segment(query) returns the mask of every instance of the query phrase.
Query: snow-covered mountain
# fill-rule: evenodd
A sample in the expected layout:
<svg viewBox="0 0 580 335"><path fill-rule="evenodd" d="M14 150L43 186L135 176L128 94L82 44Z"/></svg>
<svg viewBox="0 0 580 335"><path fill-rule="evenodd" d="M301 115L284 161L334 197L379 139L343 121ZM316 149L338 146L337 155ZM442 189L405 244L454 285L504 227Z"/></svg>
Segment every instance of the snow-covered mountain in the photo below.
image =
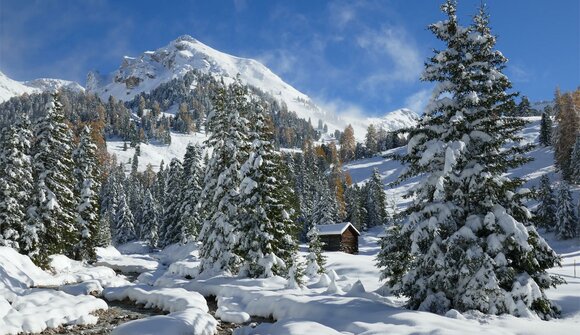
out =
<svg viewBox="0 0 580 335"><path fill-rule="evenodd" d="M1 72L0 73L0 103L7 100L14 96L22 95L22 94L26 93L30 94L39 91L37 89L26 85L20 82L14 80L8 77Z"/></svg>
<svg viewBox="0 0 580 335"><path fill-rule="evenodd" d="M314 124L321 120L326 123L331 132L335 129L343 130L350 122L355 129L355 136L360 139L364 138L366 127L371 123L380 124L387 129L391 130L414 125L417 118L416 114L407 109L398 110L381 118L373 118L340 116L320 107L308 96L285 82L264 65L255 60L233 56L214 49L188 35L184 35L171 42L167 45L154 51L147 51L136 57L125 57L117 70L110 74L103 76L96 72L88 73L86 89L97 94L102 98L107 100L110 95L122 101L132 100L138 93L150 91L161 84L183 76L188 72L195 69L224 79L226 83L233 81L239 73L242 82L256 87L282 101L301 118L311 119Z"/></svg>
<svg viewBox="0 0 580 335"><path fill-rule="evenodd" d="M76 91L74 92L84 91L84 88L76 82L66 80L46 78L37 79L25 82L20 82L7 77L4 73L0 72L0 102L6 101L12 97L21 95L25 93L29 94L38 93L46 91L54 91L63 88L69 90Z"/></svg>
<svg viewBox="0 0 580 335"><path fill-rule="evenodd" d="M404 128L410 128L416 126L419 119L419 115L411 110L406 108L402 108L391 112L387 114L381 118L368 118L367 122L371 123L379 128L383 128L387 131L393 131Z"/></svg>
<svg viewBox="0 0 580 335"><path fill-rule="evenodd" d="M106 99L111 95L120 100L126 101L131 99L141 92L147 92L166 82L183 76L188 72L194 69L223 78L226 83L231 82L239 75L242 82L256 87L278 99L286 103L289 109L295 111L299 117L307 119L310 117L315 123L320 118L330 126L340 127L336 116L320 108L307 96L285 82L265 66L256 60L236 57L216 50L185 34L167 45L154 51L147 51L137 57L124 57L122 63L118 69L109 75L104 77L94 72L89 73L86 86L88 91L93 92Z"/></svg>
<svg viewBox="0 0 580 335"><path fill-rule="evenodd" d="M83 92L85 89L79 84L77 82L60 79L46 78L40 78L30 81L24 82L24 85L34 88L36 88L42 91L55 91L60 89L64 89L69 90L75 92Z"/></svg>

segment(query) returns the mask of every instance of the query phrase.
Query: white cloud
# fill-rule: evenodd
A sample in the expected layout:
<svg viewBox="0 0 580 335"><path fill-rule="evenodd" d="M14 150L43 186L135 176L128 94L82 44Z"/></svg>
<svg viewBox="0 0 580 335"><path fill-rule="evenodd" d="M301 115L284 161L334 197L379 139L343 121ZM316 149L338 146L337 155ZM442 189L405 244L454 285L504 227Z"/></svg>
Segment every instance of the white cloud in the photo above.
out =
<svg viewBox="0 0 580 335"><path fill-rule="evenodd" d="M522 65L518 64L510 64L506 69L507 74L510 79L514 82L517 83L527 83L531 81L533 76L531 72L527 68Z"/></svg>
<svg viewBox="0 0 580 335"><path fill-rule="evenodd" d="M431 97L432 89L423 89L416 92L410 96L405 99L405 107L410 109L415 112L419 114L423 113L425 108Z"/></svg>
<svg viewBox="0 0 580 335"><path fill-rule="evenodd" d="M410 83L418 80L423 67L419 51L414 42L402 27L386 27L379 31L368 30L364 33L358 36L357 41L358 45L372 56L380 59L386 56L391 60L392 64L390 71L382 71L377 74L373 74L367 77L363 82L363 87L372 87L378 85L385 85L392 86L399 82Z"/></svg>

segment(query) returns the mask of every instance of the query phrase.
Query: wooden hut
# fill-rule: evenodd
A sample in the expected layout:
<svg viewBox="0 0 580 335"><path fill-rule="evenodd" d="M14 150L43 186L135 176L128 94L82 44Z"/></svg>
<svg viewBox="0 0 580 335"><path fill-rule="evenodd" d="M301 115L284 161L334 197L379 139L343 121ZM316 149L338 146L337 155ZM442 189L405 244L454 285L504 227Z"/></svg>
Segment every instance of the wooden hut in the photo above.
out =
<svg viewBox="0 0 580 335"><path fill-rule="evenodd" d="M318 225L319 235L321 240L324 244L323 249L326 251L341 251L352 254L358 253L358 238L360 235L359 231L349 222L325 225Z"/></svg>

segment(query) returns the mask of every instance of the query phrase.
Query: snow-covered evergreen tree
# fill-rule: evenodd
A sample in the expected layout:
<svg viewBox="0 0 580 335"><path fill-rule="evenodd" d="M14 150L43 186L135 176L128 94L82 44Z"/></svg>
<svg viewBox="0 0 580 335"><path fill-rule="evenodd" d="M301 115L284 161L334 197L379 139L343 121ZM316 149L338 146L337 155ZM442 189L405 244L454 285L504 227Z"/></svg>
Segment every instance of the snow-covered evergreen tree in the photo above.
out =
<svg viewBox="0 0 580 335"><path fill-rule="evenodd" d="M529 315L531 311L546 319L558 315L558 310L546 297L544 290L561 282L561 277L548 274L546 270L559 264L559 258L538 233L530 222L530 213L522 203L524 192L516 192L524 181L504 175L508 170L528 161L523 155L531 146L504 146L519 141L517 134L523 127L525 120L511 117L514 104L512 94L506 92L512 85L502 71L506 60L502 54L494 49L496 39L490 32L487 15L482 8L474 18L474 23L469 29L459 25L456 15L456 1L448 0L442 7L447 20L433 24L428 28L447 45L443 51L437 51L426 66L422 80L437 82L432 98L416 129L411 131L406 155L401 158L409 167L399 180L417 176L424 176L407 196L415 196L408 210L409 218L402 227L388 230L381 243L382 251L378 258L378 265L383 267L381 278L388 279L387 286L393 293L408 297L407 306L414 309L443 313L452 308L462 311L475 310L491 314Z"/></svg>
<svg viewBox="0 0 580 335"><path fill-rule="evenodd" d="M30 151L30 141L32 135L28 118L24 113L17 120L15 124L3 128L0 133L0 246L8 246L32 257L38 253L38 236L34 226L29 226L27 211L31 201L30 197L33 189L33 181Z"/></svg>
<svg viewBox="0 0 580 335"><path fill-rule="evenodd" d="M33 156L33 168L35 179L35 185L32 215L36 223L41 225L38 230L42 232L41 241L41 255L62 254L72 256L74 248L78 241L78 232L76 222L76 198L74 192L75 187L74 166L72 159L72 132L66 122L62 107L57 94L55 94L52 101L46 105L46 115L37 121L34 128L35 140L32 150Z"/></svg>
<svg viewBox="0 0 580 335"><path fill-rule="evenodd" d="M265 112L262 106L254 104L251 119L254 128L249 137L252 143L250 155L241 168L242 176L240 187L240 212L241 229L244 233L240 235L239 250L244 259L241 274L253 277L268 277L287 273L286 262L291 260L292 254L297 251L297 244L293 235L293 223L288 213L290 209L286 207L284 200L278 190L284 186L282 182L287 177L276 172L280 169L281 160L279 154L274 151L272 130L268 128Z"/></svg>
<svg viewBox="0 0 580 335"><path fill-rule="evenodd" d="M98 232L100 246L107 246L112 243L113 231L115 227L116 218L116 214L118 207L119 193L123 190L123 186L125 177L122 165L117 165L115 157L114 156L111 165L108 169L108 175L101 187L100 196L100 215L99 234Z"/></svg>
<svg viewBox="0 0 580 335"><path fill-rule="evenodd" d="M538 193L538 199L539 203L535 214L538 227L544 228L548 231L554 230L556 226L556 203L550 182L550 181L547 175L543 175L540 180L540 185Z"/></svg>
<svg viewBox="0 0 580 335"><path fill-rule="evenodd" d="M548 146L552 144L552 131L553 133L552 125L553 123L551 117L545 111L542 115L540 126L539 142L541 145Z"/></svg>
<svg viewBox="0 0 580 335"><path fill-rule="evenodd" d="M570 162L570 170L571 174L570 179L572 183L576 184L580 184L580 134L576 135L576 139L572 152Z"/></svg>
<svg viewBox="0 0 580 335"><path fill-rule="evenodd" d="M193 241L197 238L201 224L200 217L198 211L198 206L203 186L204 172L202 158L202 148L197 144L188 144L183 163L183 200L179 225L182 230L182 237L181 242Z"/></svg>
<svg viewBox="0 0 580 335"><path fill-rule="evenodd" d="M306 269L305 271L307 276L312 277L325 272L326 256L322 252L323 242L320 240L319 231L316 225L313 224L307 234L308 242L308 247L309 253L306 258L307 260Z"/></svg>
<svg viewBox="0 0 580 335"><path fill-rule="evenodd" d="M143 199L142 210L142 225L139 234L138 238L144 241L148 241L151 247L157 247L159 238L158 233L159 225L160 221L160 217L158 209L159 206L153 196L150 190L146 190L145 195Z"/></svg>
<svg viewBox="0 0 580 335"><path fill-rule="evenodd" d="M365 226L369 228L383 225L387 222L386 203L386 197L383 188L384 188L382 180L378 171L379 170L375 168L369 181L365 186L365 191L366 195L365 200L365 206L367 214L367 221Z"/></svg>
<svg viewBox="0 0 580 335"><path fill-rule="evenodd" d="M120 190L117 201L118 205L115 214L114 228L112 230L112 243L116 246L135 240L137 236L136 235L134 225L134 218L132 213L127 202L126 196L124 191Z"/></svg>
<svg viewBox="0 0 580 335"><path fill-rule="evenodd" d="M576 215L569 185L566 181L561 181L558 187L556 201L556 227L555 231L558 238L561 239L568 239L576 237L577 235L580 223L578 218Z"/></svg>
<svg viewBox="0 0 580 335"><path fill-rule="evenodd" d="M199 239L202 243L200 250L200 273L213 273L217 272L236 273L242 261L242 257L237 253L239 241L240 227L238 208L238 190L240 183L240 167L246 160L248 156L248 145L247 141L248 127L248 122L247 118L249 105L246 88L238 80L225 89L219 91L213 102L214 108L208 117L210 135L206 142L207 146L213 149L212 156L207 164L202 195L202 202L201 209L205 216Z"/></svg>
<svg viewBox="0 0 580 335"><path fill-rule="evenodd" d="M182 228L180 224L181 222L183 203L183 168L181 162L176 158L171 160L166 177L166 188L168 191L163 200L163 204L164 210L162 223L159 230L159 246L164 247L171 244L178 243L182 240Z"/></svg>
<svg viewBox="0 0 580 335"><path fill-rule="evenodd" d="M324 225L333 224L337 223L335 217L336 219L336 208L334 204L330 190L326 181L321 180L318 184L318 189L317 193L318 197L315 199L313 211L311 218L311 225Z"/></svg>
<svg viewBox="0 0 580 335"><path fill-rule="evenodd" d="M76 191L79 196L77 206L77 227L79 235L74 253L77 260L96 260L96 251L95 251L100 222L99 195L100 187L98 165L96 154L97 147L92 141L90 128L86 127L81 131L79 144L73 155L73 159L75 163L74 173L76 178Z"/></svg>

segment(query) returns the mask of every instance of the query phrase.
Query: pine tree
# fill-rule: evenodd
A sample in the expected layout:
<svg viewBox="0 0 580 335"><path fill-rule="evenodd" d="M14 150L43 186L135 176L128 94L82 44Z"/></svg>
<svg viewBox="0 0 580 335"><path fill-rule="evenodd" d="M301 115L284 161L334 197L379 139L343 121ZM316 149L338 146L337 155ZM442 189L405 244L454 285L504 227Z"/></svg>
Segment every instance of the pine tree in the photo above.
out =
<svg viewBox="0 0 580 335"><path fill-rule="evenodd" d="M325 225L338 223L336 221L336 209L333 205L333 198L329 188L325 181L319 181L319 191L317 192L318 196L314 203L313 213L311 217L312 225Z"/></svg>
<svg viewBox="0 0 580 335"><path fill-rule="evenodd" d="M353 186L348 187L346 191L347 217L347 221L353 224L357 229L362 230L366 229L366 221L363 214L367 212L363 207L363 201L361 200L361 196L362 190L355 184L351 185Z"/></svg>
<svg viewBox="0 0 580 335"><path fill-rule="evenodd" d="M566 181L561 181L558 188L556 202L556 234L559 239L570 239L576 237L579 229L579 221L576 215L569 185Z"/></svg>
<svg viewBox="0 0 580 335"><path fill-rule="evenodd" d="M319 274L325 273L326 256L322 252L323 243L320 239L319 235L319 231L316 225L312 224L309 230L307 235L308 239L308 246L309 254L307 255L306 276L313 277Z"/></svg>
<svg viewBox="0 0 580 335"><path fill-rule="evenodd" d="M386 197L383 188L383 183L377 168L374 168L373 172L370 180L364 188L366 194L365 201L365 206L367 214L367 219L366 226L369 228L385 224L387 220L386 207Z"/></svg>
<svg viewBox="0 0 580 335"><path fill-rule="evenodd" d="M38 236L33 225L29 227L27 211L31 201L30 197L33 187L33 182L29 140L32 136L27 115L22 113L14 125L2 128L0 134L0 246L11 247L34 258L38 252Z"/></svg>
<svg viewBox="0 0 580 335"><path fill-rule="evenodd" d="M127 202L125 192L121 189L118 194L118 198L117 202L118 204L117 209L115 213L114 225L114 229L112 229L112 237L113 245L118 246L134 240L136 239L136 235L134 225L134 218L132 213Z"/></svg>
<svg viewBox="0 0 580 335"><path fill-rule="evenodd" d="M47 104L45 116L39 119L35 125L35 141L32 148L33 156L33 168L36 184L35 182L34 198L32 210L33 219L39 226L38 231L42 232L41 240L41 255L64 254L71 256L78 241L78 232L76 224L76 198L74 193L75 185L75 179L73 171L74 165L72 158L72 131L66 123L59 97L55 94L52 101Z"/></svg>
<svg viewBox="0 0 580 335"><path fill-rule="evenodd" d="M166 177L166 189L170 191L166 195L163 202L164 212L163 220L159 230L159 246L164 247L171 244L178 243L182 240L182 228L180 224L181 222L183 202L183 168L181 162L175 158L171 160Z"/></svg>
<svg viewBox="0 0 580 335"><path fill-rule="evenodd" d="M100 196L100 210L99 239L98 246L109 246L112 242L113 230L115 226L115 217L118 206L119 192L121 192L124 181L124 174L122 166L118 166L116 163L116 158L114 157L108 169L106 178L101 187Z"/></svg>
<svg viewBox="0 0 580 335"><path fill-rule="evenodd" d="M143 212L142 216L143 220L142 226L140 230L139 239L144 241L148 241L151 247L157 247L159 238L158 233L159 225L160 221L160 217L158 209L159 206L153 196L150 190L146 190L142 206Z"/></svg>
<svg viewBox="0 0 580 335"><path fill-rule="evenodd" d="M249 138L252 143L250 155L241 168L242 179L240 186L240 212L241 230L245 233L240 235L239 248L240 253L245 260L240 273L250 277L270 277L274 275L282 275L287 271L286 264L279 255L284 254L287 258L297 251L297 245L291 236L292 225L282 200L275 195L281 181L276 179L276 172L279 168L279 153L274 151L272 130L267 127L265 112L261 105L255 104L251 118L254 129ZM289 246L293 250L286 250ZM287 243L282 243L285 239Z"/></svg>
<svg viewBox="0 0 580 335"><path fill-rule="evenodd" d="M200 228L201 223L198 211L198 205L202 191L204 174L202 162L202 148L198 145L188 144L183 163L183 201L179 226L182 228L182 242L192 241L197 238Z"/></svg>
<svg viewBox="0 0 580 335"><path fill-rule="evenodd" d="M100 187L96 153L97 147L92 141L90 128L85 127L81 133L79 145L73 154L73 159L76 167L74 171L76 179L76 191L79 196L77 206L77 229L79 233L78 241L75 247L75 259L91 261L96 260L96 237L98 233L100 221L99 196Z"/></svg>
<svg viewBox="0 0 580 335"><path fill-rule="evenodd" d="M543 175L540 180L540 186L538 194L539 196L538 200L539 202L536 212L537 227L545 228L548 231L554 230L556 226L556 203L552 189L550 185L550 181L547 175Z"/></svg>
<svg viewBox="0 0 580 335"><path fill-rule="evenodd" d="M506 142L519 142L517 134L523 127L525 120L511 117L514 104L512 94L506 92L512 85L502 72L506 59L494 47L496 39L490 32L488 17L483 8L474 18L474 24L468 28L461 27L457 22L455 1L449 0L441 7L448 19L429 26L430 30L448 46L444 51L437 51L426 66L422 80L438 82L433 97L417 128L411 131L406 155L400 159L409 166L399 181L420 175L425 176L407 196L415 196L408 210L409 218L402 227L388 230L381 242L382 250L378 259L379 266L384 266L381 277L394 294L408 296L407 306L414 309L443 313L452 308L462 311L475 310L491 314L509 313L518 316L528 315L532 310L545 320L557 315L558 311L546 297L544 290L561 282L561 278L547 273L547 269L560 264L559 258L536 231L530 220L529 213L516 189L523 184L522 180L505 176L508 169L519 166L528 161L523 155L531 146L505 146Z"/></svg>
<svg viewBox="0 0 580 335"><path fill-rule="evenodd" d="M247 89L238 80L225 89L221 89L214 99L212 112L209 116L209 129L211 133L206 142L206 146L213 148L213 154L207 165L202 194L202 202L201 209L204 214L204 221L199 238L202 243L200 250L200 273L214 273L219 272L236 273L242 261L242 257L237 253L240 227L238 212L238 189L241 180L239 172L241 165L248 157L248 145L247 141L248 127L247 117L249 105L247 98Z"/></svg>
<svg viewBox="0 0 580 335"><path fill-rule="evenodd" d="M571 173L570 179L573 184L580 184L580 134L576 135L576 139L572 152L570 160L570 175Z"/></svg>
<svg viewBox="0 0 580 335"><path fill-rule="evenodd" d="M541 119L540 128L539 142L541 145L548 146L552 144L552 120L550 116L548 114L544 112Z"/></svg>
<svg viewBox="0 0 580 335"><path fill-rule="evenodd" d="M365 143L366 147L370 154L374 154L378 152L378 135L375 127L373 124L369 125L367 129L367 133L365 139Z"/></svg>

